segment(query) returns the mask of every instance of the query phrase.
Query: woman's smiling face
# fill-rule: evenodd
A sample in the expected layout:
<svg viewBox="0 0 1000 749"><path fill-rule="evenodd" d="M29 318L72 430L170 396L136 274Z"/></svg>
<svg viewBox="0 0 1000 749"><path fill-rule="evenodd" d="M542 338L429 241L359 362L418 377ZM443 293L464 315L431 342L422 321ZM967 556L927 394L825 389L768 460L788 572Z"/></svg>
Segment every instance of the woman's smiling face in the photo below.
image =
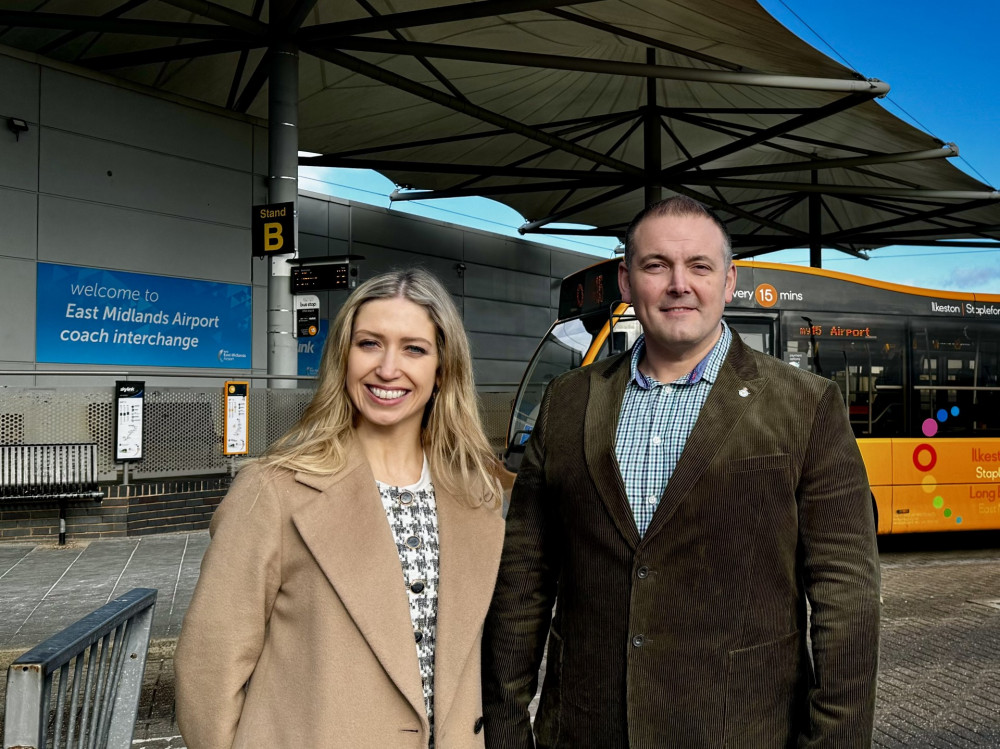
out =
<svg viewBox="0 0 1000 749"><path fill-rule="evenodd" d="M355 316L347 365L346 389L358 413L357 428L408 432L411 428L418 436L425 407L434 392L439 364L436 328L426 309L402 297L368 301L359 308Z"/></svg>

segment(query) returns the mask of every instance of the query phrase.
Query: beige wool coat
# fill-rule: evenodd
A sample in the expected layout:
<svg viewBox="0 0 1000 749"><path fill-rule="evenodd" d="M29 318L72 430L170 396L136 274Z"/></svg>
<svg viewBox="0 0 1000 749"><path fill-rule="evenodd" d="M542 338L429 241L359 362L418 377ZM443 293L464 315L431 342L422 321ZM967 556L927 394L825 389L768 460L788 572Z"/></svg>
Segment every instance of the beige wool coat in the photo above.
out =
<svg viewBox="0 0 1000 749"><path fill-rule="evenodd" d="M175 654L177 720L189 749L260 747L414 749L428 747L429 733L407 596L398 554L371 470L358 444L353 444L346 469L334 475L309 475L254 465L242 470L212 520L211 539ZM465 497L454 497L435 484L441 548L434 692L436 749L470 749L483 746L480 671L481 628L494 586L505 526L497 508L470 506Z"/></svg>

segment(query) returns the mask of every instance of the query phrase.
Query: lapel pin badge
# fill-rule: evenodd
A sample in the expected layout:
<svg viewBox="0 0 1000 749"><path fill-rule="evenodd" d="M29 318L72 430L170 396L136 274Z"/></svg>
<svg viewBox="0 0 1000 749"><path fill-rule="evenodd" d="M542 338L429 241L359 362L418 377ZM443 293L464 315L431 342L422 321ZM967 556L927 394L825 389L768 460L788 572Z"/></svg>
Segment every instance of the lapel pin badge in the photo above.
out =
<svg viewBox="0 0 1000 749"><path fill-rule="evenodd" d="M738 391L739 396L743 398L748 397L749 393L749 391L745 386Z"/></svg>

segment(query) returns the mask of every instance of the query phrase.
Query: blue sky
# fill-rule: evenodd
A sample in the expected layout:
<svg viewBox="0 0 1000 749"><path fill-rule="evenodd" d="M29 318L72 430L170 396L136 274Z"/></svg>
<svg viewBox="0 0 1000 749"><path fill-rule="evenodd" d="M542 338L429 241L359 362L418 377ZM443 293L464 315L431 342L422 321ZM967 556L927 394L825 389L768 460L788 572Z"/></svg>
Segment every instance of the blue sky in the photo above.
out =
<svg viewBox="0 0 1000 749"><path fill-rule="evenodd" d="M922 0L761 0L761 4L789 29L827 55L867 76L882 79L893 87L888 97L881 102L889 111L943 141L957 143L961 156L950 163L989 185L1000 187L1000 86L995 50L995 37L1000 24L1000 4L990 0L956 0L944 5ZM889 247L871 252L872 260L862 261L834 251L824 251L823 267L893 282L923 287L1000 294L1000 249L960 249ZM514 236L523 219L516 211L489 199L466 198L393 204L392 209ZM388 207L392 183L377 173L361 170L304 168L300 168L300 187L357 201ZM545 242L610 258L615 240L546 238ZM808 249L772 253L761 260L808 265Z"/></svg>

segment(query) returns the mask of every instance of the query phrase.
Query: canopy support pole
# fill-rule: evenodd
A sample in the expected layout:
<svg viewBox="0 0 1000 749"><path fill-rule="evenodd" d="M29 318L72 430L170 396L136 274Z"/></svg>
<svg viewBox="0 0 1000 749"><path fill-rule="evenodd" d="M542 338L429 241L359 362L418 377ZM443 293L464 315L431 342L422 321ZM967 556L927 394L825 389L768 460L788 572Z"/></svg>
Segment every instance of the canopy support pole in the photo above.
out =
<svg viewBox="0 0 1000 749"><path fill-rule="evenodd" d="M822 229L821 225L822 219L821 211L822 205L822 196L818 193L810 193L808 198L810 248L810 267L817 268L822 268ZM811 173L811 184L818 184L818 172L814 169Z"/></svg>
<svg viewBox="0 0 1000 749"><path fill-rule="evenodd" d="M294 325L293 301L290 286L291 267L287 259L297 257L298 218L297 213L298 173L298 48L290 42L278 42L274 45L268 82L268 162L269 166L268 193L270 203L292 203L295 225L292 239L296 254L269 258L267 334L268 348L267 371L269 376L298 375L297 342L293 335ZM297 380L272 379L270 384L272 388L293 388L297 386Z"/></svg>
<svg viewBox="0 0 1000 749"><path fill-rule="evenodd" d="M644 171L646 176L644 202L646 207L660 201L662 197L662 189L659 176L662 168L660 122L657 104L656 87L657 79L650 77L646 77L646 105L643 119ZM648 65L655 66L656 62L655 48L647 47L646 52L646 60Z"/></svg>

